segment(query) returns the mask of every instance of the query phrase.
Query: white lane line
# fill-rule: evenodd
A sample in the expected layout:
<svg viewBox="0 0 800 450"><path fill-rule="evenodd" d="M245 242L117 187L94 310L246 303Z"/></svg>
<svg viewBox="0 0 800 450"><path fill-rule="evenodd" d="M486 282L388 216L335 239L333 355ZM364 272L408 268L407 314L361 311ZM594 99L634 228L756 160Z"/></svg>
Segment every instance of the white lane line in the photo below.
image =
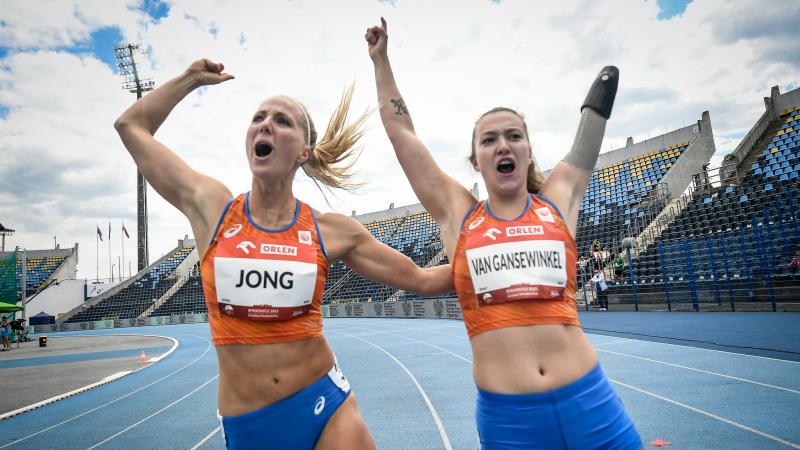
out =
<svg viewBox="0 0 800 450"><path fill-rule="evenodd" d="M57 427L72 421L107 406L117 402L140 391L149 387L179 372L192 365L208 353L212 347L211 342L201 336L190 335L189 336L204 340L207 342L208 346L204 353L186 365L175 371L138 389L120 397L75 416L34 433L1 446L0 449L1 449L28 439Z"/></svg>
<svg viewBox="0 0 800 450"><path fill-rule="evenodd" d="M102 381L112 380L129 374L133 372L134 371L123 371L112 374L106 377L101 380Z"/></svg>
<svg viewBox="0 0 800 450"><path fill-rule="evenodd" d="M421 328L403 327L396 325L392 325L392 327L397 328L413 331L420 332L433 333L452 337L469 340L465 335L455 335L441 332L437 331L427 330Z"/></svg>
<svg viewBox="0 0 800 450"><path fill-rule="evenodd" d="M338 332L342 334L366 343L382 351L397 363L407 374L411 379L422 396L436 424L444 446L446 450L453 450L447 434L439 417L428 396L420 384L408 368L393 355L381 347L369 341L356 336L341 332Z"/></svg>
<svg viewBox="0 0 800 450"><path fill-rule="evenodd" d="M617 384L678 406L685 408L689 410L706 416L719 421L753 433L766 438L796 449L800 449L800 445L780 438L731 420L685 404L676 401L636 387L612 379L608 379Z"/></svg>
<svg viewBox="0 0 800 450"><path fill-rule="evenodd" d="M784 391L795 394L800 394L800 391L780 386L760 382L753 380L704 370L653 359L622 353L600 348L596 349L600 352L608 353L644 360L676 367L731 379L760 386ZM658 342L635 340L636 339L618 338L626 341L643 342L658 345L671 345L675 346L675 344L670 344ZM678 346L684 349L695 349L713 351L717 350L704 349L696 347ZM429 331L438 334L443 334L449 336L460 337L434 331ZM409 329L409 328L393 326L395 328L400 328ZM600 344L592 344L596 347ZM617 343L620 341L615 341L612 343ZM732 353L734 355L740 355L736 353ZM775 360L779 362L784 360ZM751 355L742 355L745 356L753 356ZM731 352L721 352L724 353L729 353Z"/></svg>
<svg viewBox="0 0 800 450"><path fill-rule="evenodd" d="M625 339L631 342L644 343L650 343L680 347L686 349L694 349L712 352L724 353L736 356L765 359L773 361L794 364L800 364L800 361L795 361L748 354L728 351L711 349L682 344L675 344L642 339L634 339L619 337L616 338L621 339ZM594 333L584 330L584 333L593 335L594 336L600 336L613 337L607 335ZM725 345L723 344L713 344L716 345ZM773 350L777 352L781 350ZM669 339L668 337L663 339Z"/></svg>
<svg viewBox="0 0 800 450"><path fill-rule="evenodd" d="M685 408L689 410L712 418L722 422L767 438L794 448L800 449L800 445L782 439L759 430L755 429L734 421L676 401L628 384L609 378L609 380L617 384L659 399ZM606 350L599 350L607 352L616 353ZM755 382L757 385L762 383ZM663 343L654 343L658 345ZM669 346L674 344L665 344ZM786 388L775 387L781 389ZM688 347L693 349L694 347ZM685 348L685 346L680 346ZM771 387L770 385L765 385Z"/></svg>
<svg viewBox="0 0 800 450"><path fill-rule="evenodd" d="M721 377L769 388L776 389L796 394L800 394L800 391L784 387L763 383L757 381L719 373L704 370L667 362L618 352L602 349L596 349L601 352L618 355L666 365L679 368L698 372Z"/></svg>
<svg viewBox="0 0 800 450"><path fill-rule="evenodd" d="M628 340L624 340L620 339L620 340L605 341L600 343L596 343L592 342L592 345L596 347L603 346L621 344L628 344L631 342Z"/></svg>
<svg viewBox="0 0 800 450"><path fill-rule="evenodd" d="M187 398L210 383L218 378L220 374L217 374L182 397L148 416L101 441L88 448L88 450L92 450L109 441L119 436L155 416L168 409Z"/></svg>
<svg viewBox="0 0 800 450"><path fill-rule="evenodd" d="M355 328L358 330L370 332L376 332L381 334L394 336L399 337L413 341L427 346L432 347L456 357L471 364L472 364L472 360L463 357L457 354L435 345L413 338L403 335L387 332L383 332L362 328Z"/></svg>
<svg viewBox="0 0 800 450"><path fill-rule="evenodd" d="M119 372L108 376L98 381L73 390L17 409L0 415L0 421L4 420L9 418L67 398L106 384L128 375L139 371L150 366L152 363L157 362L173 353L179 347L179 342L171 337L154 335L132 335L136 336L157 337L171 340L173 343L172 347L155 361L151 361L150 363L132 371ZM104 334L104 336L132 336L128 334Z"/></svg>
<svg viewBox="0 0 800 450"><path fill-rule="evenodd" d="M200 441L192 447L191 446L190 450L196 450L206 443L208 440L221 430L221 429L220 425L213 430L205 437Z"/></svg>

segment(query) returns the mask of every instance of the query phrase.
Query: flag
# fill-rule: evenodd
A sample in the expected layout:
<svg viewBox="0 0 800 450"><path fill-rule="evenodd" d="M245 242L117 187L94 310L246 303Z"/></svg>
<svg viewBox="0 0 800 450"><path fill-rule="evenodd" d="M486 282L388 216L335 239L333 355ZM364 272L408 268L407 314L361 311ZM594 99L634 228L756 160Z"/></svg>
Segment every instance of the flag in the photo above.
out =
<svg viewBox="0 0 800 450"><path fill-rule="evenodd" d="M111 224L109 221L108 234L109 240L111 240L111 233L112 227L111 229Z"/></svg>
<svg viewBox="0 0 800 450"><path fill-rule="evenodd" d="M103 242L103 236L101 231L98 225L97 228L97 234L101 242L102 240Z"/></svg>
<svg viewBox="0 0 800 450"><path fill-rule="evenodd" d="M123 222L122 225L122 231L124 234L126 238L130 238L129 234Z"/></svg>

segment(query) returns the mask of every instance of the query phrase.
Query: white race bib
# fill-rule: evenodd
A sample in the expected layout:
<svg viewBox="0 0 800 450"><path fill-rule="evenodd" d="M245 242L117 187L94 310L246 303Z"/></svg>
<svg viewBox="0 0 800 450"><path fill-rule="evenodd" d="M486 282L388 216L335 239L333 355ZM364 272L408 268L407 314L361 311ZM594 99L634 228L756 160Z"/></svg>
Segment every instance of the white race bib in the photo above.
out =
<svg viewBox="0 0 800 450"><path fill-rule="evenodd" d="M548 299L561 297L567 281L565 242L558 240L534 240L503 242L467 249L466 255L474 290L481 304L493 304L522 299Z"/></svg>
<svg viewBox="0 0 800 450"><path fill-rule="evenodd" d="M214 260L215 285L218 305L222 314L255 320L286 320L308 314L313 300L317 281L317 269L315 248L308 246L298 246L294 243L285 241L265 242L233 238L220 242Z"/></svg>

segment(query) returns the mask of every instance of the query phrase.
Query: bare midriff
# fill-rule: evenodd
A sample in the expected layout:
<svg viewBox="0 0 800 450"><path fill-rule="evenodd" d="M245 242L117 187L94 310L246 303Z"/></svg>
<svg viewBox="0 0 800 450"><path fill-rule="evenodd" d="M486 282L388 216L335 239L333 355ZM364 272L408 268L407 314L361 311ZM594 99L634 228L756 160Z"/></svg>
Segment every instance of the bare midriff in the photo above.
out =
<svg viewBox="0 0 800 450"><path fill-rule="evenodd" d="M470 339L473 353L473 375L477 386L486 391L513 394L540 393L560 388L580 379L597 365L597 354L580 327L569 325L531 325L524 326L500 328L480 333Z"/></svg>
<svg viewBox="0 0 800 450"><path fill-rule="evenodd" d="M238 416L268 406L292 395L315 382L331 370L334 363L334 357L331 349L324 337L319 337L303 340L269 344L238 344L218 345L216 349L220 368L219 397L219 414L223 416Z"/></svg>

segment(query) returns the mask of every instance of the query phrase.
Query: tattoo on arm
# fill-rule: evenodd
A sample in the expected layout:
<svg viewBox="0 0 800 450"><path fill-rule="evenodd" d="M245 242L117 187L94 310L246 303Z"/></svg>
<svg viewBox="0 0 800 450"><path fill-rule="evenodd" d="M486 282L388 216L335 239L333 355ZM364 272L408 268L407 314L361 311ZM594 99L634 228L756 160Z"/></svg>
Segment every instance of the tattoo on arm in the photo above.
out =
<svg viewBox="0 0 800 450"><path fill-rule="evenodd" d="M398 115L409 114L408 110L402 98L398 99L390 99L391 102L395 108L395 114Z"/></svg>

